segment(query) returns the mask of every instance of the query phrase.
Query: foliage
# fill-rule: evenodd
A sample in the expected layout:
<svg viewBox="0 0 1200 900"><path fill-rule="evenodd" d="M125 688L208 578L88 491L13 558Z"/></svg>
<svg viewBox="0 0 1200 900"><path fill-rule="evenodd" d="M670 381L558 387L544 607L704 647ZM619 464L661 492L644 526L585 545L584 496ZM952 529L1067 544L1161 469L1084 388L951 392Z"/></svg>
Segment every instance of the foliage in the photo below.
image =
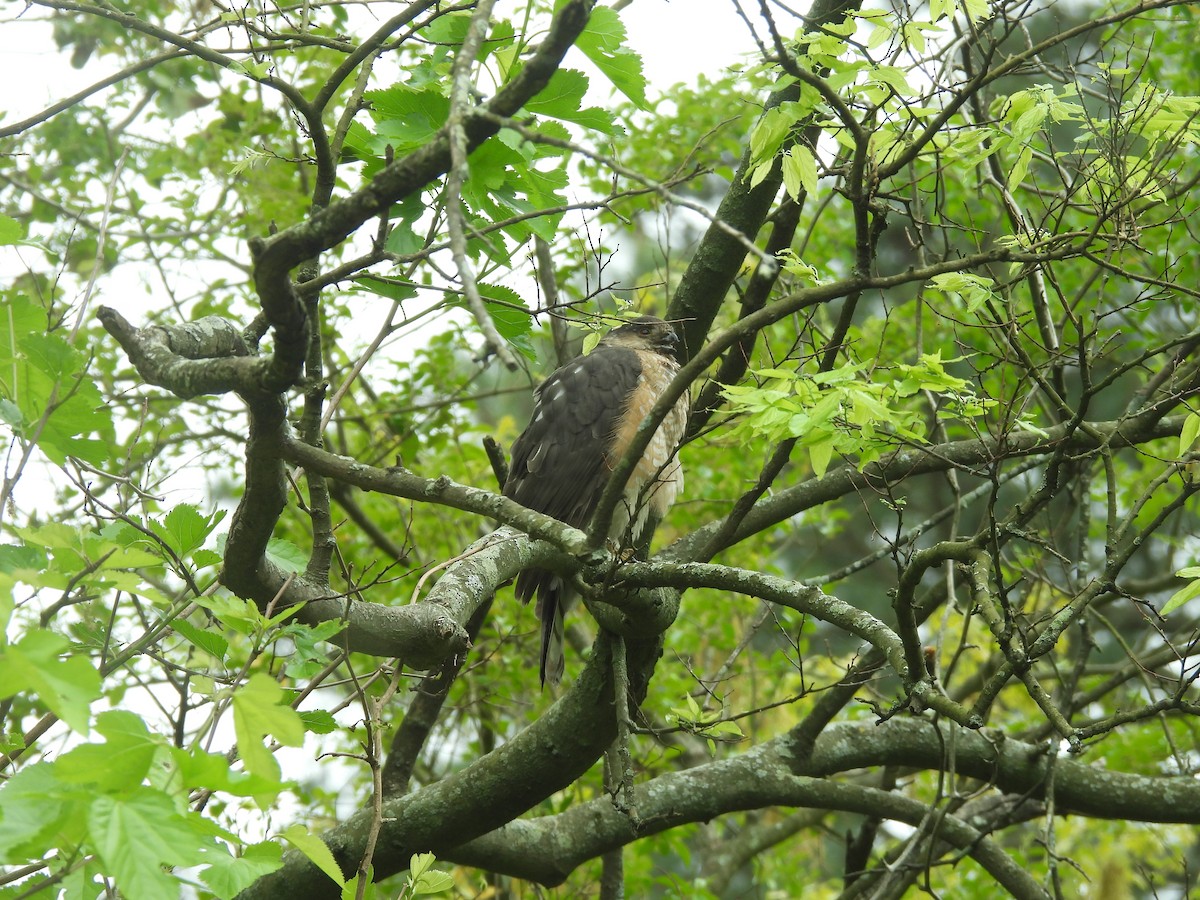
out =
<svg viewBox="0 0 1200 900"><path fill-rule="evenodd" d="M1066 8L948 0L906 8L818 2L801 18L774 3L745 18L754 57L674 86L651 84L630 35L644 4L579 0L240 7L35 0L4 28L44 29L92 87L24 119L0 119L0 407L5 455L0 504L0 897L526 896L565 882L561 895L786 896L1152 896L1190 891L1200 802L1196 635L1200 349L1197 234L1200 128L1193 3L1155 0ZM684 495L658 529L649 559L616 553L498 496L505 448L521 430L536 380L622 317L646 310L677 321L692 403ZM505 584L532 560L573 573L588 603L568 618L568 674L560 694L537 693L537 624Z"/></svg>

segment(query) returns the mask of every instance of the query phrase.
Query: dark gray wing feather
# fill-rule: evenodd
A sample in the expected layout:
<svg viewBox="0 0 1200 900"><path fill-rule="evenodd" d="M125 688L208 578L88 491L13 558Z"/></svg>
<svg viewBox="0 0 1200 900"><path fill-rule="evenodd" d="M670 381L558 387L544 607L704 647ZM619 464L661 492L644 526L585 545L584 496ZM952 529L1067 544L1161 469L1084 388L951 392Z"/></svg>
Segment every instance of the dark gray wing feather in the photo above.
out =
<svg viewBox="0 0 1200 900"><path fill-rule="evenodd" d="M554 372L537 390L530 424L513 445L510 472L503 494L524 505L579 528L585 526L610 473L606 461L619 417L637 383L641 367L636 353L629 349L600 347L589 356L577 358Z"/></svg>
<svg viewBox="0 0 1200 900"><path fill-rule="evenodd" d="M509 475L503 492L506 497L578 528L585 527L609 476L607 457L620 416L637 384L642 367L636 353L628 348L599 346L591 355L577 358L554 372L535 392L535 404L529 425L513 444ZM559 682L563 669L562 638L563 614L571 598L560 577L546 570L531 569L519 573L514 590L523 603L536 594L538 615L542 624L541 681Z"/></svg>

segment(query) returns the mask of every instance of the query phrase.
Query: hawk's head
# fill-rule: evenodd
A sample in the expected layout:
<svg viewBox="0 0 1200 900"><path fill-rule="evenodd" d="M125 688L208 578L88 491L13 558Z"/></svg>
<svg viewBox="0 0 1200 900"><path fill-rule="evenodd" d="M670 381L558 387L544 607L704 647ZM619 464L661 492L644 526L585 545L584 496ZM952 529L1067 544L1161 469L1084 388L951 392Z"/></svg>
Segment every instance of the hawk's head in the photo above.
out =
<svg viewBox="0 0 1200 900"><path fill-rule="evenodd" d="M669 357L674 358L679 339L672 325L654 316L646 315L611 330L600 342L601 347L621 347L636 350L647 350Z"/></svg>

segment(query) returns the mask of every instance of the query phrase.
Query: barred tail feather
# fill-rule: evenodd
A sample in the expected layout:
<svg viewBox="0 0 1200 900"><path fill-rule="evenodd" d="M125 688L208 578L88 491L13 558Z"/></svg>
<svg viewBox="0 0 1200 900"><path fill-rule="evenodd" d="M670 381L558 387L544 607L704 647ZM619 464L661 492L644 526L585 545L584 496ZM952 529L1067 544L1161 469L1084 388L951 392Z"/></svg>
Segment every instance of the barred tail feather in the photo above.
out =
<svg viewBox="0 0 1200 900"><path fill-rule="evenodd" d="M555 577L552 584L544 585L538 599L538 613L542 626L540 676L542 688L549 681L552 686L557 686L561 681L565 668L564 643L564 608L565 592L561 580Z"/></svg>
<svg viewBox="0 0 1200 900"><path fill-rule="evenodd" d="M564 645L564 614L570 603L569 593L562 579L551 571L535 570L524 570L518 575L515 587L516 597L526 604L533 596L537 597L537 612L541 625L540 680L543 689L548 681L553 686L560 684L565 668Z"/></svg>

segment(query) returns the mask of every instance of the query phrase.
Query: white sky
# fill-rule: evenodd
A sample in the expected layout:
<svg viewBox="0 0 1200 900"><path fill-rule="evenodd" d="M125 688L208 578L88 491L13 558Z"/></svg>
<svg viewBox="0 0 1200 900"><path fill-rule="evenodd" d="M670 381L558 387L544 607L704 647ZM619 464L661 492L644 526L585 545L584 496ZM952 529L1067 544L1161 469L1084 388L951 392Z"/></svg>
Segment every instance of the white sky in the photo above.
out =
<svg viewBox="0 0 1200 900"><path fill-rule="evenodd" d="M733 0L636 0L620 13L629 33L629 45L642 56L646 73L655 94L681 81L691 81L698 72L714 75L740 60L755 47L744 22L737 16ZM34 7L26 13L27 19L0 24L0 83L5 86L0 95L1 121L8 122L31 115L112 72L109 62L92 63L83 70L72 69L67 56L56 52L48 25L32 21L43 14ZM5 19L12 13L6 10Z"/></svg>

